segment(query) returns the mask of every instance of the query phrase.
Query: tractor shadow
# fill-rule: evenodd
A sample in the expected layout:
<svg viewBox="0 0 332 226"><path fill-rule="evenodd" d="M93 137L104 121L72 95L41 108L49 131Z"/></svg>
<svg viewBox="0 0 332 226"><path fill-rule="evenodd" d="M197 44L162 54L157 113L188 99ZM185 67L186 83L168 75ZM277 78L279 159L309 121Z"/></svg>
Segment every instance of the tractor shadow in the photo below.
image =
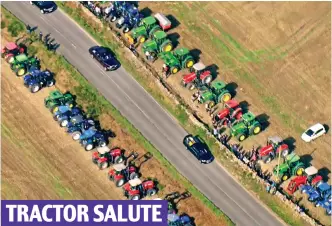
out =
<svg viewBox="0 0 332 226"><path fill-rule="evenodd" d="M327 124L323 124L323 125L325 129L327 134L329 132L330 128Z"/></svg>
<svg viewBox="0 0 332 226"><path fill-rule="evenodd" d="M167 38L172 42L173 48L174 49L179 45L179 41L178 41L180 37L180 35L176 32L168 34Z"/></svg>
<svg viewBox="0 0 332 226"><path fill-rule="evenodd" d="M211 72L213 81L215 79L216 79L219 74L219 67L215 64L213 64L208 66L207 65L206 70L209 70Z"/></svg>
<svg viewBox="0 0 332 226"><path fill-rule="evenodd" d="M306 154L301 156L300 157L301 162L303 162L306 168L307 167L311 165L312 164L310 164L313 159L312 155L310 154Z"/></svg>
<svg viewBox="0 0 332 226"><path fill-rule="evenodd" d="M174 29L180 25L181 23L172 15L168 15L166 16L167 18L171 23L171 28L169 29Z"/></svg>
<svg viewBox="0 0 332 226"><path fill-rule="evenodd" d="M249 108L250 104L246 101L241 101L239 104L239 105L242 109L244 113L249 111Z"/></svg>
<svg viewBox="0 0 332 226"><path fill-rule="evenodd" d="M256 117L257 121L259 121L262 127L262 131L266 130L270 124L268 120L269 120L270 117L265 113L263 113L257 116Z"/></svg>
<svg viewBox="0 0 332 226"><path fill-rule="evenodd" d="M230 93L232 97L235 97L237 92L236 91L236 90L238 87L237 83L233 82L231 82L227 84L226 87L226 88Z"/></svg>
<svg viewBox="0 0 332 226"><path fill-rule="evenodd" d="M290 151L293 152L295 150L296 144L296 139L293 137L288 137L282 141L284 142L284 143L288 145Z"/></svg>
<svg viewBox="0 0 332 226"><path fill-rule="evenodd" d="M199 62L201 53L202 53L201 50L197 49L194 49L190 50L190 55L194 58L195 62Z"/></svg>
<svg viewBox="0 0 332 226"><path fill-rule="evenodd" d="M143 18L147 17L152 16L152 10L150 8L146 7L142 9L141 8L140 13L145 17Z"/></svg>
<svg viewBox="0 0 332 226"><path fill-rule="evenodd" d="M322 176L323 177L323 181L328 181L330 177L329 176L329 175L331 172L328 168L324 167L318 170L318 174Z"/></svg>
<svg viewBox="0 0 332 226"><path fill-rule="evenodd" d="M138 174L140 178L142 176L141 172L141 168L143 165L145 163L153 157L152 153L148 152L143 155L139 156L140 155L136 152L131 152L126 158L125 165L130 164L134 164L138 170ZM134 156L134 158L129 161L127 160Z"/></svg>

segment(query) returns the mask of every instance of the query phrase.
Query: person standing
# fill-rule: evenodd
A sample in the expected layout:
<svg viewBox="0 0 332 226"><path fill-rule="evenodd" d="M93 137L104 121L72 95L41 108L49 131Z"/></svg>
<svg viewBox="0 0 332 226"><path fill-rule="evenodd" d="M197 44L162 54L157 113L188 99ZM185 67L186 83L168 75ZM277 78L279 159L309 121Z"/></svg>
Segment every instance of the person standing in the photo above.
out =
<svg viewBox="0 0 332 226"><path fill-rule="evenodd" d="M43 35L41 31L40 30L39 37L39 41L42 42Z"/></svg>
<svg viewBox="0 0 332 226"><path fill-rule="evenodd" d="M31 32L31 28L29 24L26 25L26 30L29 35Z"/></svg>

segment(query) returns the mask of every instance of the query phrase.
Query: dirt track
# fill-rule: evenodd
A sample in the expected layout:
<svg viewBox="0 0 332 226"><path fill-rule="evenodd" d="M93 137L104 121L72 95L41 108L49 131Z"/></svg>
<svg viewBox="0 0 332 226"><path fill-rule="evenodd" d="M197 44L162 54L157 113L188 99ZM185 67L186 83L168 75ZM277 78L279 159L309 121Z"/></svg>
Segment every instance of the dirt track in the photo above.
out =
<svg viewBox="0 0 332 226"><path fill-rule="evenodd" d="M2 199L113 199L124 199L121 189L115 187L106 177L107 171L99 171L95 165L91 163L91 153L87 152L58 126L51 114L43 105L43 101L51 89L45 89L36 94L31 94L28 89L23 86L22 78L17 78L11 71L6 62L2 61L2 74L1 78L2 86ZM143 178L156 178L161 185L160 198L173 191L184 192L183 187L172 178L156 159L152 159L141 167ZM197 225L210 225L217 221L219 226L223 224L203 203L193 197L182 201L178 204L179 212L185 212L194 218ZM118 146L128 151L134 150L141 154L146 152L127 133L124 128L120 127L110 115L102 115L99 120L106 130L110 128L117 135L111 144ZM56 76L58 89L64 90L75 82L71 80L66 71L61 71ZM48 59L46 54L39 52L41 58Z"/></svg>

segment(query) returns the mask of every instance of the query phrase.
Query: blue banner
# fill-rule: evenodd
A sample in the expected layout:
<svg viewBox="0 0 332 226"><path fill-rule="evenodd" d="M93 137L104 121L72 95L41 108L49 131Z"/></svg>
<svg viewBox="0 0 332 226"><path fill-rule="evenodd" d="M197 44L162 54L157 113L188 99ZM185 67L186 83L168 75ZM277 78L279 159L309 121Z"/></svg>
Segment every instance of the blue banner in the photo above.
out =
<svg viewBox="0 0 332 226"><path fill-rule="evenodd" d="M108 225L118 225L129 226L150 225L167 226L167 201L161 200L142 200L138 201L112 200L109 201L71 200L1 200L1 225L6 226L85 226Z"/></svg>

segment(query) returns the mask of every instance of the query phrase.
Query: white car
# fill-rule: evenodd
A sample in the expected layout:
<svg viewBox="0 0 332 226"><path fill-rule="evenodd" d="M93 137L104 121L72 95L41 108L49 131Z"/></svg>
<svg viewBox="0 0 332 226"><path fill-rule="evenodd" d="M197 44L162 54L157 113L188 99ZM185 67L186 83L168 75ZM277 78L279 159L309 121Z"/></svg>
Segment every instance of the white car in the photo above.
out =
<svg viewBox="0 0 332 226"><path fill-rule="evenodd" d="M318 123L312 126L303 133L301 137L303 141L308 142L310 142L315 139L325 134L326 133L326 129L325 128L322 124Z"/></svg>

